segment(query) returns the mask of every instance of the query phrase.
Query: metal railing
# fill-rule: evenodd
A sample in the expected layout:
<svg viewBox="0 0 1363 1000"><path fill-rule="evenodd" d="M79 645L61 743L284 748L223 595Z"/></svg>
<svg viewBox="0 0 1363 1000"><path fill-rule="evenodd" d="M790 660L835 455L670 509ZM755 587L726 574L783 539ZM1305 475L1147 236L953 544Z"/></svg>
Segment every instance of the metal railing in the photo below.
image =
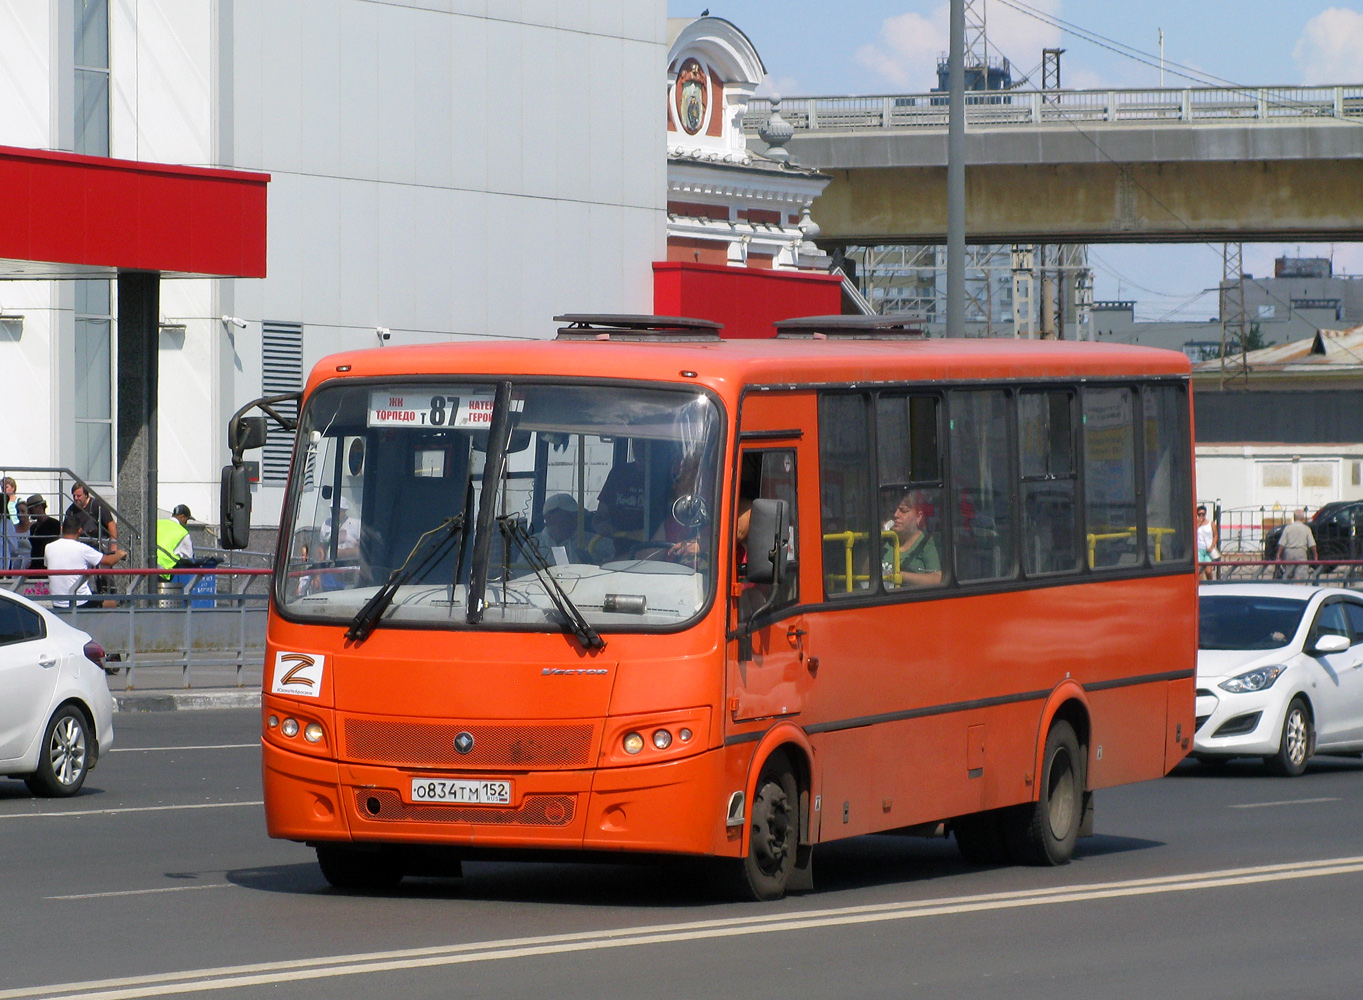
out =
<svg viewBox="0 0 1363 1000"><path fill-rule="evenodd" d="M966 94L966 126L1033 126L1057 124L1127 125L1134 123L1186 124L1307 120L1363 120L1363 85L1301 87L1074 90L977 92ZM945 92L898 95L783 98L779 114L798 132L846 132L948 128L948 104ZM741 123L745 131L756 133L770 113L770 101L763 98L751 98Z"/></svg>
<svg viewBox="0 0 1363 1000"><path fill-rule="evenodd" d="M1212 580L1246 582L1253 581L1357 587L1363 587L1363 560L1307 560L1224 559L1199 563L1198 568Z"/></svg>
<svg viewBox="0 0 1363 1000"><path fill-rule="evenodd" d="M247 678L246 671L263 662L270 568L197 568L173 571L170 584L157 579L150 583L156 592L136 593L50 594L49 579L57 576L158 578L166 574L158 569L34 570L12 571L0 577L0 585L43 605L76 628L86 632L105 649L107 666L120 668L125 690L138 688L137 672L163 680L169 676L179 682L150 685L189 688L209 674L216 675L214 686L242 687L260 682L258 674ZM210 579L214 581L213 592L196 592L196 585Z"/></svg>

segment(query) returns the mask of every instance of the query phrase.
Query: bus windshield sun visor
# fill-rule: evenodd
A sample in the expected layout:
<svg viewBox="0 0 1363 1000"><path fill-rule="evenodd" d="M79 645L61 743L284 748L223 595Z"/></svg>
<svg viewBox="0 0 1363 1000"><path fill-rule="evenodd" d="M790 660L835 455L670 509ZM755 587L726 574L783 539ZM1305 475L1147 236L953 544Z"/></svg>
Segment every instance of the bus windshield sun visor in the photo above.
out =
<svg viewBox="0 0 1363 1000"><path fill-rule="evenodd" d="M570 629L585 650L602 649L606 644L599 632L591 625L552 573L546 561L526 531L523 523L518 515L502 515L497 520L501 532L517 546Z"/></svg>

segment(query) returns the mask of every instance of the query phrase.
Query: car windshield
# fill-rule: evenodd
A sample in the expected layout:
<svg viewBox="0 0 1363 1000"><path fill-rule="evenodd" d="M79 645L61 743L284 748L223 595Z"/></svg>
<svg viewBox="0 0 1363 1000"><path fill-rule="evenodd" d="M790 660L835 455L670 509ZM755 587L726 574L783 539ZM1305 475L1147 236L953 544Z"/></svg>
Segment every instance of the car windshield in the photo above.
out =
<svg viewBox="0 0 1363 1000"><path fill-rule="evenodd" d="M1213 650L1255 650L1280 648L1287 645L1295 634L1308 603L1306 599L1236 595L1206 595L1200 597L1199 648Z"/></svg>
<svg viewBox="0 0 1363 1000"><path fill-rule="evenodd" d="M720 415L713 398L698 390L589 385L516 384L510 398L511 433L504 481L492 494L501 522L493 523L482 624L561 629L565 617L514 534L528 539L573 606L598 629L666 627L682 623L702 610L711 591ZM301 417L287 520L287 560L276 582L277 600L287 614L349 621L384 584L397 584L390 603L384 599L381 623L420 623L435 627L466 627L466 600L495 394L493 383L343 384L321 388L311 397Z"/></svg>

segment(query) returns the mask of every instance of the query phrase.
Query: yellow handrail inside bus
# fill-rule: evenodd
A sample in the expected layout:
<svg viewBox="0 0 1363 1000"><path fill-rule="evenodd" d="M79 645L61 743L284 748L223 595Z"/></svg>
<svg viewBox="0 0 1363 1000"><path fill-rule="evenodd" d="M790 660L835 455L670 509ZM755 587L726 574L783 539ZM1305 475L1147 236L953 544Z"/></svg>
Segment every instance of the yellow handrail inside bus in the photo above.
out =
<svg viewBox="0 0 1363 1000"><path fill-rule="evenodd" d="M1096 560L1096 546L1099 541L1117 540L1131 538L1136 535L1137 529L1133 527L1119 531L1103 533L1091 533L1087 534L1089 563L1090 568L1094 568ZM1155 544L1154 553L1155 562L1161 561L1162 549L1162 535L1175 533L1177 529L1170 527L1147 527L1147 533L1153 535Z"/></svg>
<svg viewBox="0 0 1363 1000"><path fill-rule="evenodd" d="M855 574L853 564L853 550L855 542L868 540L869 533L848 531L823 534L823 542L843 542L845 574L827 574L827 585L830 591L840 581L845 583L844 592L851 593L856 582L871 580L870 574ZM900 571L901 550L899 537L894 531L882 530L881 535L882 541L893 539L893 576L885 578L898 580Z"/></svg>

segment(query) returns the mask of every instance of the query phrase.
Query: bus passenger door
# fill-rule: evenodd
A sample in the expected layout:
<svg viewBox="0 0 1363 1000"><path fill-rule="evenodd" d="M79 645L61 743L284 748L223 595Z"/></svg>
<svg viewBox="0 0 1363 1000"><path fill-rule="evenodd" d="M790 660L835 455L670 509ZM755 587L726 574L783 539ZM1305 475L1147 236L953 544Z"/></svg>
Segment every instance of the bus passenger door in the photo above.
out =
<svg viewBox="0 0 1363 1000"><path fill-rule="evenodd" d="M783 441L780 428L764 426L774 420L789 429L795 408L788 397L771 408L770 418L754 428L754 403L761 404L761 416L768 416L768 406L779 400L749 397L744 406L741 428L745 436L752 434L751 444L740 440L739 471L739 504L731 543L736 547L730 583L730 629L728 676L729 715L733 722L796 715L805 709L814 675L810 660L805 616L791 613L800 601L799 584L799 526L803 519L797 498L801 446L795 429ZM790 515L787 541L788 570L776 594L769 585L749 584L744 577L746 511L751 501L759 498L784 500ZM751 642L736 637L751 632Z"/></svg>

